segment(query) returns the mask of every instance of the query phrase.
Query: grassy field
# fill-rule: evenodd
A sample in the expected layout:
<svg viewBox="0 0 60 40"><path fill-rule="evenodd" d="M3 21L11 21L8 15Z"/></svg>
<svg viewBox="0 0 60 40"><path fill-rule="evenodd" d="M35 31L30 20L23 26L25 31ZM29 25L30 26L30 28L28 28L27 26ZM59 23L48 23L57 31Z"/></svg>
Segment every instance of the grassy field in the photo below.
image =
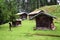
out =
<svg viewBox="0 0 60 40"><path fill-rule="evenodd" d="M60 38L59 37L55 37L45 36L33 35L36 34L51 34L60 35L60 28L59 24L60 26L59 22L55 23L56 27L56 30L52 31L53 30L33 30L33 28L35 25L35 21L34 20L30 21L28 20L24 20L26 21L22 21L22 26L20 26L12 28L12 31L9 31L9 27L8 23L3 25L0 25L0 40L59 40Z"/></svg>
<svg viewBox="0 0 60 40"><path fill-rule="evenodd" d="M51 11L52 15L56 15L55 16L58 18L54 20L54 23L56 27L56 30L52 31L54 30L33 30L33 27L35 27L35 21L33 20L26 20L22 21L22 25L20 26L19 26L12 28L12 31L9 31L9 27L8 23L1 25L0 26L0 40L60 40L60 37L56 37L46 36L34 35L37 34L49 34L56 35L60 35L60 13L58 12L54 12L52 13ZM49 7L50 7L50 6L49 5ZM55 6L54 5L54 7L55 7ZM44 9L44 8L43 7L43 9ZM56 14L54 14L54 13L55 13Z"/></svg>

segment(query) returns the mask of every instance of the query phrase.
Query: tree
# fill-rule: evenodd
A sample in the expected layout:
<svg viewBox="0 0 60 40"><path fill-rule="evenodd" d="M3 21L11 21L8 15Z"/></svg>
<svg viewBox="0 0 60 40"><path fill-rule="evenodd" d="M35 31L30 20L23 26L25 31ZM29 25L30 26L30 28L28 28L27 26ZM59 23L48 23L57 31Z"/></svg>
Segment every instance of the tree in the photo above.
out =
<svg viewBox="0 0 60 40"><path fill-rule="evenodd" d="M4 6L4 1L0 1L0 24L6 23L8 20L8 16L6 12L7 12L7 9L5 4Z"/></svg>
<svg viewBox="0 0 60 40"><path fill-rule="evenodd" d="M16 18L15 14L17 13L17 7L16 0L11 0L13 1L9 1L8 6L9 8L8 9L10 13L9 18L10 16L9 20L10 19L9 21L14 21Z"/></svg>
<svg viewBox="0 0 60 40"><path fill-rule="evenodd" d="M16 0L9 1L7 0L0 0L0 24L2 24L10 21L15 20L15 16L16 18L15 14L17 13L17 7ZM12 20L9 19L12 17Z"/></svg>

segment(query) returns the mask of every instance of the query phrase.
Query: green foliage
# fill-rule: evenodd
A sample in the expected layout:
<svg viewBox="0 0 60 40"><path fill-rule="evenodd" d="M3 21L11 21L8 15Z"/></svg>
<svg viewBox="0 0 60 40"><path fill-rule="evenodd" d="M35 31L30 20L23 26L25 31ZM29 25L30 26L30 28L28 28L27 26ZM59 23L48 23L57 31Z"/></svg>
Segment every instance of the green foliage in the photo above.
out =
<svg viewBox="0 0 60 40"><path fill-rule="evenodd" d="M4 3L4 1L0 1L0 24L8 21L7 9Z"/></svg>
<svg viewBox="0 0 60 40"><path fill-rule="evenodd" d="M15 0L11 0L13 1L9 0L11 1L3 0L4 1L0 0L0 24L2 24L9 21L15 20L15 15L17 12L17 5ZM12 17L12 20L10 20L10 17Z"/></svg>
<svg viewBox="0 0 60 40"><path fill-rule="evenodd" d="M23 0L21 6L23 7L21 8L28 11L32 11L40 7L48 5L56 5L57 4L57 0L52 0L49 2L46 0L28 0L28 2L27 3L23 2L25 1Z"/></svg>

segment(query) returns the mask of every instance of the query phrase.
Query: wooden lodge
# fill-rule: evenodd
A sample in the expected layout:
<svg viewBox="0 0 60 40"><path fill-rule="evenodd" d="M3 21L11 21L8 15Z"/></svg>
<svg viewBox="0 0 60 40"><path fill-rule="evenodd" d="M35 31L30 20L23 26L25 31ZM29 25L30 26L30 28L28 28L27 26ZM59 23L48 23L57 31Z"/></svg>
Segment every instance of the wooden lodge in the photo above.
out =
<svg viewBox="0 0 60 40"><path fill-rule="evenodd" d="M35 19L36 23L36 28L34 29L44 29L42 30L49 29L54 30L55 28L53 21L54 18L57 18L53 16L44 12L43 10L40 10L38 11L34 12L36 11L30 13L29 15L32 17L29 18L31 19ZM32 16L30 15L34 15Z"/></svg>
<svg viewBox="0 0 60 40"><path fill-rule="evenodd" d="M12 21L12 26L15 26L13 27L21 25L21 21L23 21L21 19L17 19L14 21Z"/></svg>
<svg viewBox="0 0 60 40"><path fill-rule="evenodd" d="M20 19L24 20L27 19L27 13L26 12L23 12L15 14L20 16Z"/></svg>

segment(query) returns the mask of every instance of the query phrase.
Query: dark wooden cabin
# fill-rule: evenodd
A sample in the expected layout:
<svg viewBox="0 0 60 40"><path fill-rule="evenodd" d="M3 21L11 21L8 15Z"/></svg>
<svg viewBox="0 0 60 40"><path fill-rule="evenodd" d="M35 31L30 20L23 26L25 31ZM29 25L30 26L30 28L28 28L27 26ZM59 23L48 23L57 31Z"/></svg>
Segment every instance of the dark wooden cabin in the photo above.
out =
<svg viewBox="0 0 60 40"><path fill-rule="evenodd" d="M54 30L55 28L53 21L54 18L57 18L49 14L46 14L43 10L39 10L38 12L37 10L36 16L35 14L32 18L31 16L31 19L35 19L36 23L36 29L49 29ZM39 11L40 11L40 12L39 13Z"/></svg>
<svg viewBox="0 0 60 40"><path fill-rule="evenodd" d="M17 19L14 21L12 21L12 26L15 26L13 27L21 25L21 21L23 21L21 19Z"/></svg>
<svg viewBox="0 0 60 40"><path fill-rule="evenodd" d="M24 20L27 19L27 13L26 12L23 12L15 14L20 16L20 19Z"/></svg>

